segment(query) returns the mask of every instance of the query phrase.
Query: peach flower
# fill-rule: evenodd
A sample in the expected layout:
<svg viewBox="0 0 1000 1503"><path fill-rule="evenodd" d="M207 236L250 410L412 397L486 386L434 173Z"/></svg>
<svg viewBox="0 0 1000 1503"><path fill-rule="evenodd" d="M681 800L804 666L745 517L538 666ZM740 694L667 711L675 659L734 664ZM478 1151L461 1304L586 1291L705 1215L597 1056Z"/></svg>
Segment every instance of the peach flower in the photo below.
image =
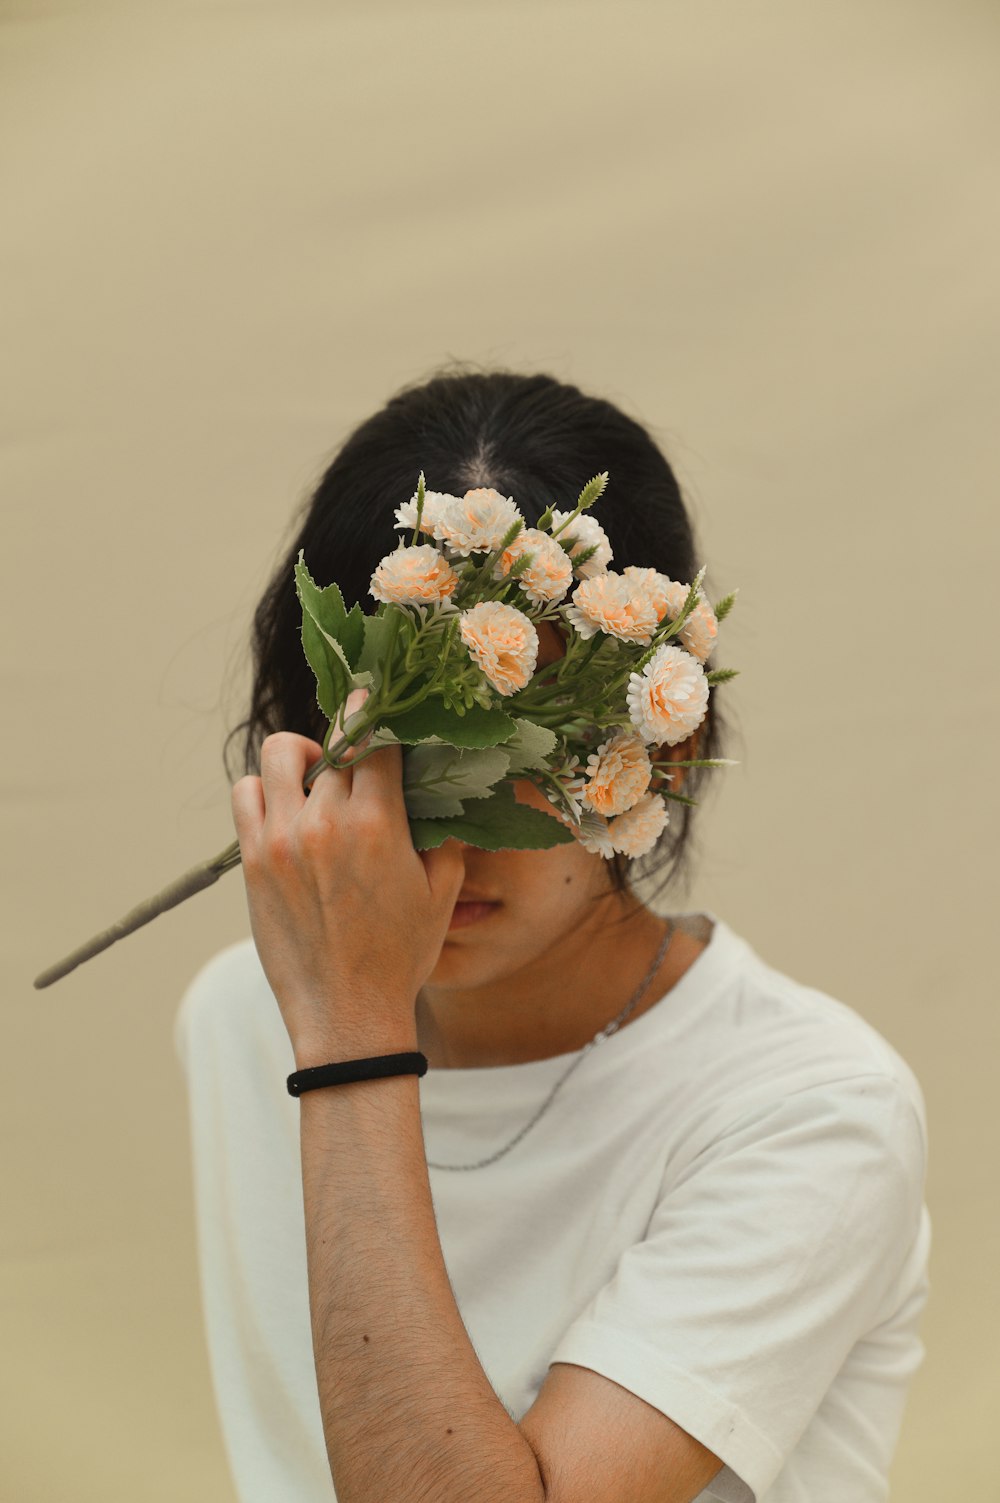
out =
<svg viewBox="0 0 1000 1503"><path fill-rule="evenodd" d="M653 568L628 565L621 571L624 577L647 594L653 603L659 624L667 613L669 608L670 591L677 587L669 577Z"/></svg>
<svg viewBox="0 0 1000 1503"><path fill-rule="evenodd" d="M587 764L588 783L583 796L589 808L609 818L620 815L637 803L649 787L652 774L651 762L645 744L638 735L627 731L616 734L589 756Z"/></svg>
<svg viewBox="0 0 1000 1503"><path fill-rule="evenodd" d="M535 556L516 581L533 603L543 604L561 599L572 582L574 569L566 553L547 532L533 528L524 528L503 552L493 573L495 579L502 579L508 574L513 564L527 552Z"/></svg>
<svg viewBox="0 0 1000 1503"><path fill-rule="evenodd" d="M655 605L659 622L666 616L672 621L680 614L689 591L689 586L675 581L654 569L627 565L622 574L646 590ZM715 645L718 629L718 623L713 609L700 590L697 602L679 634L679 642L700 662L704 663Z"/></svg>
<svg viewBox="0 0 1000 1503"><path fill-rule="evenodd" d="M424 503L421 515L421 532L426 533L438 540L440 519L446 507L459 499L449 494L425 490ZM416 527L417 513L417 492L408 502L395 509L396 527L412 530Z"/></svg>
<svg viewBox="0 0 1000 1503"><path fill-rule="evenodd" d="M453 550L466 557L473 551L488 551L498 547L514 522L523 519L512 498L506 498L492 488L478 488L467 491L462 498L450 498L437 520L438 536Z"/></svg>
<svg viewBox="0 0 1000 1503"><path fill-rule="evenodd" d="M640 673L630 673L626 696L631 720L639 734L647 743L674 745L682 741L700 725L707 712L709 685L702 665L684 649L666 642L656 652Z"/></svg>
<svg viewBox="0 0 1000 1503"><path fill-rule="evenodd" d="M598 551L582 564L573 568L580 578L590 578L606 570L613 557L611 545L600 523L587 513L582 513L554 540L559 547L563 540L571 537L577 539L569 553L570 559L596 544ZM553 532L571 515L571 511L553 510L551 527Z"/></svg>
<svg viewBox="0 0 1000 1503"><path fill-rule="evenodd" d="M383 558L371 577L370 594L377 600L388 603L427 605L446 600L453 594L459 583L459 576L435 546L428 544L406 547L400 541L400 547Z"/></svg>
<svg viewBox="0 0 1000 1503"><path fill-rule="evenodd" d="M681 630L678 640L699 662L704 663L715 646L718 630L718 623L713 609L705 597L699 593L699 598ZM667 608L672 620L680 614L688 592L688 586L671 582L667 600Z"/></svg>
<svg viewBox="0 0 1000 1503"><path fill-rule="evenodd" d="M563 607L566 617L583 638L590 638L599 630L625 641L648 646L658 623L655 607L648 593L620 574L605 570L592 578L584 579L573 592L573 603Z"/></svg>
<svg viewBox="0 0 1000 1503"><path fill-rule="evenodd" d="M609 822L608 835L614 850L632 859L646 855L652 850L669 820L669 810L664 800L655 793L647 793L629 809Z"/></svg>
<svg viewBox="0 0 1000 1503"><path fill-rule="evenodd" d="M535 671L539 642L535 626L524 613L502 602L486 601L477 604L460 614L460 634L472 657L493 687L502 695L508 696L525 687Z"/></svg>

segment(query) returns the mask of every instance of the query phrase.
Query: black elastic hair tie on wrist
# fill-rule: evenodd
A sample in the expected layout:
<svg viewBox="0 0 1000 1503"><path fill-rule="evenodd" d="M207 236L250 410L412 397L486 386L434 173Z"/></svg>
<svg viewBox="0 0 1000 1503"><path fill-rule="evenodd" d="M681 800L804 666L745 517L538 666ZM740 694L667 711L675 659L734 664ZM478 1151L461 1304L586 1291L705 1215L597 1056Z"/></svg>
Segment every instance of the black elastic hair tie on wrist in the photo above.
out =
<svg viewBox="0 0 1000 1503"><path fill-rule="evenodd" d="M422 1077L428 1070L428 1061L422 1052L404 1052L311 1067L295 1072L286 1079L289 1094L296 1097L307 1091L325 1086L404 1074L416 1074Z"/></svg>

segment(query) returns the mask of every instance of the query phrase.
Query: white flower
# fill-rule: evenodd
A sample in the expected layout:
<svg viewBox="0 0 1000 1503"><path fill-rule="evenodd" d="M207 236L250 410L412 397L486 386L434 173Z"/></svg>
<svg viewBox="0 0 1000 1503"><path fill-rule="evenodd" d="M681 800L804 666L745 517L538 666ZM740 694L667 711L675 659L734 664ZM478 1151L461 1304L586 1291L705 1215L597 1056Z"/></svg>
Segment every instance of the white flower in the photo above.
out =
<svg viewBox="0 0 1000 1503"><path fill-rule="evenodd" d="M649 792L624 813L610 820L608 834L614 850L632 859L646 855L652 850L669 820L669 811L664 800L655 793Z"/></svg>
<svg viewBox="0 0 1000 1503"><path fill-rule="evenodd" d="M557 547L570 538L577 539L568 555L571 559L592 546L597 545L597 552L581 565L573 565L578 578L589 578L605 571L613 557L611 545L603 528L595 518L586 513L582 513L555 540ZM551 528L554 533L570 515L572 511L553 510Z"/></svg>
<svg viewBox="0 0 1000 1503"><path fill-rule="evenodd" d="M674 745L686 739L704 719L707 712L709 685L702 665L685 650L670 643L661 646L640 673L630 673L626 696L630 718L637 731L647 743Z"/></svg>
<svg viewBox="0 0 1000 1503"><path fill-rule="evenodd" d="M498 548L505 535L516 521L524 520L513 500L490 488L478 488L469 491L461 498L451 497L437 519L438 535L453 550L466 558L472 551L490 551Z"/></svg>
<svg viewBox="0 0 1000 1503"><path fill-rule="evenodd" d="M438 526L439 520L447 506L459 499L449 494L426 490L424 498L424 503L421 515L421 532L426 533L440 540ZM410 500L395 509L396 527L411 530L415 529L417 520L417 502L418 496L416 492Z"/></svg>

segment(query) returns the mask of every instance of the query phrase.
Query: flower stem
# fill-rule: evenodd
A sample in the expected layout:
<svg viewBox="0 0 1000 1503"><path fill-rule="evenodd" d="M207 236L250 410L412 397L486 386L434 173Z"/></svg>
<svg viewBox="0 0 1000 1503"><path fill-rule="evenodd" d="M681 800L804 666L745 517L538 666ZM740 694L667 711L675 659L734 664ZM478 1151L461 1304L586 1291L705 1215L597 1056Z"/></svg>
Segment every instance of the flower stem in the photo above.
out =
<svg viewBox="0 0 1000 1503"><path fill-rule="evenodd" d="M63 959L40 973L33 983L35 989L43 989L66 975L81 964L147 924L161 914L215 883L224 873L242 864L239 842L235 841L215 856L192 867L153 896L139 903L120 919L78 947ZM303 781L303 791L307 791L320 773L338 756L366 734L369 724L363 708L347 719L344 734L331 746L326 747L327 754L309 768Z"/></svg>
<svg viewBox="0 0 1000 1503"><path fill-rule="evenodd" d="M169 884L153 897L141 902L116 922L73 951L61 961L42 972L34 981L35 989L43 989L67 974L81 964L149 922L155 917L216 882L223 873L240 864L240 852L238 841L228 846L216 856L195 866Z"/></svg>
<svg viewBox="0 0 1000 1503"><path fill-rule="evenodd" d="M391 686L391 671L394 652L401 622L401 611L394 612L384 664L382 666L382 679L381 686L387 693ZM405 658L408 665L409 659L409 644L406 650Z"/></svg>

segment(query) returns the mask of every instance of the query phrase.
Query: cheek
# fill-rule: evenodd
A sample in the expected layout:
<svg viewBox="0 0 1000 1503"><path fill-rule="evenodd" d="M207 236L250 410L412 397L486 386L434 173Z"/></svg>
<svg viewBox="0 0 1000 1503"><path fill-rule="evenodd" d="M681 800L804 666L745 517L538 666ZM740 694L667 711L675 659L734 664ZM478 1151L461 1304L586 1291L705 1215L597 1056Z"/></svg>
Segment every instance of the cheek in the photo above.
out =
<svg viewBox="0 0 1000 1503"><path fill-rule="evenodd" d="M506 853L517 873L517 887L527 904L538 903L544 908L561 907L599 887L604 863L574 840L545 850ZM522 780L514 784L516 801L541 810L554 819L558 817L543 793L530 781Z"/></svg>

